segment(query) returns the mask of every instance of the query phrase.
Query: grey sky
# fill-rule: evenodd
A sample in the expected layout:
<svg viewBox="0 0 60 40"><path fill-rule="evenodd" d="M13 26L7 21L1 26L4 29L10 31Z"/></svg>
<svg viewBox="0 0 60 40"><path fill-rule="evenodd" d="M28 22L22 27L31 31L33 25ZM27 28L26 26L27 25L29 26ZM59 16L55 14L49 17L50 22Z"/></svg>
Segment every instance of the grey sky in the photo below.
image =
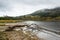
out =
<svg viewBox="0 0 60 40"><path fill-rule="evenodd" d="M16 16L29 14L33 12L41 9L48 8L60 7L60 0L0 0L0 16L8 15L11 16Z"/></svg>

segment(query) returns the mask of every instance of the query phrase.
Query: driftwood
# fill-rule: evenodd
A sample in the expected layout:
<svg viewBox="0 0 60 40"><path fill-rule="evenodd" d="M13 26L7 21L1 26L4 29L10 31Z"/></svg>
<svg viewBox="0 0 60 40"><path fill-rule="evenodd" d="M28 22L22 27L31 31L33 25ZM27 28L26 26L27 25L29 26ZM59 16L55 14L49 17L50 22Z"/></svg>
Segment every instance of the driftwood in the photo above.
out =
<svg viewBox="0 0 60 40"><path fill-rule="evenodd" d="M24 26L30 27L27 25L15 25L11 27L10 26L4 31L13 31L14 28L19 27L26 27Z"/></svg>
<svg viewBox="0 0 60 40"><path fill-rule="evenodd" d="M32 24L30 25L15 25L11 27L10 26L4 31L12 31L17 27L23 30L21 27L25 27L26 26L28 31L30 29L31 29L33 30L31 31L36 30L40 31L40 27L36 24ZM31 27L32 25L33 27ZM36 26L34 26L34 25L35 25Z"/></svg>

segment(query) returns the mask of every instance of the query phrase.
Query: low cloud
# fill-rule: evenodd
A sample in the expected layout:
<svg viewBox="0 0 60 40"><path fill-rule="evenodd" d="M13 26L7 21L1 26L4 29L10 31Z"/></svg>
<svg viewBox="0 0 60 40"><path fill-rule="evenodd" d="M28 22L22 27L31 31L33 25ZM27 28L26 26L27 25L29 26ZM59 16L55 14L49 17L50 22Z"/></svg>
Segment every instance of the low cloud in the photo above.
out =
<svg viewBox="0 0 60 40"><path fill-rule="evenodd" d="M0 16L8 15L11 16L16 16L29 14L37 10L43 9L46 8L52 8L60 6L60 0L56 1L58 0L0 0Z"/></svg>

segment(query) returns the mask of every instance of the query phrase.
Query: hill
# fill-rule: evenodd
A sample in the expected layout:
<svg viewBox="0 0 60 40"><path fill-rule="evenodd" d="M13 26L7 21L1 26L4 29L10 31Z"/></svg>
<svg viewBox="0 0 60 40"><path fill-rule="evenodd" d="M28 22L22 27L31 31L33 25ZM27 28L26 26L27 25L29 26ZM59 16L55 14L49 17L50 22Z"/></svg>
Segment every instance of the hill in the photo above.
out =
<svg viewBox="0 0 60 40"><path fill-rule="evenodd" d="M56 7L58 8L49 9L39 10L31 14L32 16L36 16L37 14L37 16L46 17L56 17L60 16L60 7Z"/></svg>
<svg viewBox="0 0 60 40"><path fill-rule="evenodd" d="M37 21L60 21L60 7L58 7L51 9L47 9L39 10L33 13L26 15L21 16L13 17L8 16L0 17L0 20L27 20L25 21L29 20L32 21L30 20Z"/></svg>

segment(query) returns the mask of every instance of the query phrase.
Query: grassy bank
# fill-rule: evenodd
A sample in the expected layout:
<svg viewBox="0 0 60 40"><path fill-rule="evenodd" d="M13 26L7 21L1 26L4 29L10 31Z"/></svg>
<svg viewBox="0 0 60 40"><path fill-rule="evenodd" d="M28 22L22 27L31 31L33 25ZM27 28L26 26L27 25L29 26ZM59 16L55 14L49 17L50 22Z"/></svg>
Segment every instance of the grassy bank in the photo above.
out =
<svg viewBox="0 0 60 40"><path fill-rule="evenodd" d="M22 20L0 20L0 23L14 23L24 21Z"/></svg>
<svg viewBox="0 0 60 40"><path fill-rule="evenodd" d="M6 23L13 23L22 22L24 20L0 20L0 26L5 26Z"/></svg>
<svg viewBox="0 0 60 40"><path fill-rule="evenodd" d="M24 20L0 20L0 26L5 26L6 23L13 23L22 22Z"/></svg>

